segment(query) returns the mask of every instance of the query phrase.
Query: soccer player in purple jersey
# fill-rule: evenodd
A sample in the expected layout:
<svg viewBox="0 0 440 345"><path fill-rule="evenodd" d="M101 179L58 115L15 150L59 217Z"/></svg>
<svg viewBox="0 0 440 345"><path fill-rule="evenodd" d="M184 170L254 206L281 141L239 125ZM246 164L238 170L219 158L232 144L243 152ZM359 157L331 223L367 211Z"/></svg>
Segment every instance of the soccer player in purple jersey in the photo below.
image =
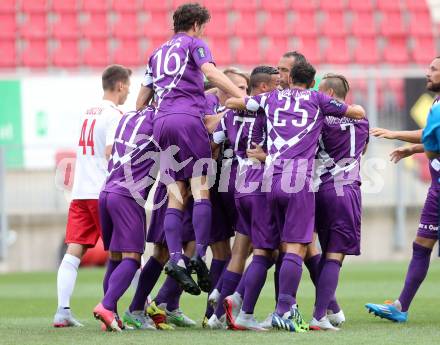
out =
<svg viewBox="0 0 440 345"><path fill-rule="evenodd" d="M116 130L111 159L108 166L108 177L99 198L99 208L104 248L110 251L110 258L103 283L104 293L104 298L93 310L94 316L105 324L108 330L121 331L121 326L116 313L118 301L127 289L140 265L141 257L144 251L145 245L146 216L144 207L149 191L153 185L159 169L157 144L152 136L154 108L148 107L141 111L126 113L122 118ZM133 303L138 305L140 300L144 304L143 294L148 294L152 287L150 280L153 269L157 263L149 262L144 268L141 274L137 291ZM138 311L143 309L143 305L130 309ZM146 322L142 328L155 328Z"/></svg>
<svg viewBox="0 0 440 345"><path fill-rule="evenodd" d="M431 252L438 239L439 215L439 207L438 202L440 187L440 160L436 158L430 159L429 166L432 180L422 212L419 227L413 245L413 252L406 276L404 286L398 299L394 301L386 301L385 304L376 304L370 303L366 304L366 308L371 312L383 318L396 322L406 322L408 318L408 312L410 305L427 274L429 268ZM381 128L374 128L369 133L376 137L381 138L400 140L416 144L399 148L393 151L390 155L392 161L397 162L416 153L425 152L422 143L421 145L422 130L408 131L393 131ZM440 57L436 57L431 63L426 75L427 79L427 90L434 92L436 96L433 106L439 103L440 99Z"/></svg>
<svg viewBox="0 0 440 345"><path fill-rule="evenodd" d="M295 297L302 273L302 264L307 248L313 237L315 205L314 194L310 189L315 153L325 116L346 117L361 119L366 115L364 109L356 105L347 105L319 92L309 90L314 84L315 68L307 62L295 64L291 71L291 89L283 90L246 98L232 98L225 103L228 108L255 111L261 108L265 110L267 118L268 144L268 156L266 160L266 166L272 174L271 189L267 196L270 213L270 222L271 226L267 228L268 236L280 236L280 240L284 243L285 253L280 271L279 282L279 295L276 310L273 314L272 325L276 328L300 332L308 329L298 310Z"/></svg>
<svg viewBox="0 0 440 345"><path fill-rule="evenodd" d="M361 193L360 189L361 179L359 174L361 157L365 152L369 136L369 124L367 119L356 120L344 117L340 118L330 116L325 118L321 136L319 142L317 171L319 188L315 195L316 207L315 224L324 257L316 286L316 298L313 318L310 323L310 328L317 330L339 330L332 323L339 325L345 320L342 310L331 310L331 314L327 317L330 303L334 298L338 282L340 268L346 255L360 255L361 211ZM343 75L329 74L324 76L319 86L319 91L325 93L343 103L349 90L349 83Z"/></svg>
<svg viewBox="0 0 440 345"><path fill-rule="evenodd" d="M176 279L186 291L192 294L200 294L200 289L208 293L211 287L208 269L204 261L211 224L211 204L209 200L209 190L206 177L210 168L199 162L209 162L211 155L208 133L202 121L205 101L203 75L217 87L230 95L239 96L241 91L220 71L216 68L208 46L200 38L210 17L208 10L198 4L184 4L175 11L173 17L175 35L160 47L154 51L149 61L144 81L137 99L137 108L143 107L156 94L157 106L153 129L161 150L161 179L165 178L168 189L168 209L165 216L164 227L171 258L165 267L166 273ZM196 254L190 261L189 269L197 273L198 285L193 281L182 258L182 222L184 205L182 201L187 189L188 180L194 197L193 222L196 239ZM174 155L169 152L176 146L179 151Z"/></svg>
<svg viewBox="0 0 440 345"><path fill-rule="evenodd" d="M223 300L234 292L242 279L242 275L245 266L245 262L249 255L251 240L251 230L255 231L255 240L260 230L265 226L264 217L260 212L266 208L260 206L261 197L265 198L261 191L261 186L264 167L260 162L251 161L247 157L246 152L254 142L265 146L266 133L264 112L249 114L245 111L239 111L229 110L224 116L217 130L213 135L214 145L220 145L228 139L235 155L232 162L230 179L235 186L235 206L242 211L238 213L237 230L232 251L232 257L222 276L223 280L215 312L208 321L208 327L213 328L224 328L225 311L223 304ZM250 78L251 94L255 95L274 90L279 84L279 74L276 69L268 66L259 66L253 70ZM233 323L235 319L230 312L228 318ZM252 216L252 209L257 212ZM257 247L264 244L257 242ZM241 296L240 301L236 304L241 304ZM261 220L261 224L256 223Z"/></svg>

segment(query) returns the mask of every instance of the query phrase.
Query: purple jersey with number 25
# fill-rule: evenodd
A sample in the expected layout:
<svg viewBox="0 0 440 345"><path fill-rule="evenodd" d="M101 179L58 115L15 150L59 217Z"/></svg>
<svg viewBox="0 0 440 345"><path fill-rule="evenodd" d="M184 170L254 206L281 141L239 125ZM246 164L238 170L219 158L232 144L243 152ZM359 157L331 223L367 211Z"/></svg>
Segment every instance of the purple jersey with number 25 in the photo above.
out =
<svg viewBox="0 0 440 345"><path fill-rule="evenodd" d="M155 92L157 104L157 117L174 114L185 114L202 117L203 116L206 101L204 91L204 78L200 67L205 63L213 63L213 59L210 51L205 42L198 38L189 36L184 33L177 33L168 41L154 51L149 61L143 83L143 85L153 89Z"/></svg>

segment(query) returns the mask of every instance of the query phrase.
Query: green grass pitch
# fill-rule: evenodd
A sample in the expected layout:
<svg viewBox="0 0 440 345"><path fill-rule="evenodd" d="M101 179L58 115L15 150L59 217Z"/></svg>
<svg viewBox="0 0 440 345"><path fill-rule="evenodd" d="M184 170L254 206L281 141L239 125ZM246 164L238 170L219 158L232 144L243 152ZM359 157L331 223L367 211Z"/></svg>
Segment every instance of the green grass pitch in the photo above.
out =
<svg viewBox="0 0 440 345"><path fill-rule="evenodd" d="M101 282L104 270L96 269L81 269L72 301L72 308L79 320L86 325L82 329L55 329L51 327L52 318L56 307L56 273L25 273L0 275L0 344L58 344L103 344L107 345L118 344L173 344L177 345L214 344L272 344L436 344L440 343L440 266L438 261L434 258L427 278L421 288L411 308L409 322L405 324L397 324L374 317L368 313L364 307L365 302L381 302L388 298L395 298L400 292L403 282L407 264L401 263L348 264L343 268L338 293L338 299L348 319L341 332L312 332L301 334L273 331L265 333L221 331L209 331L201 328L200 324L204 309L205 296L193 297L185 294L180 305L188 315L198 321L199 326L195 329L179 329L167 332L155 331L128 331L121 334L101 332L97 321L93 319L91 310L101 297ZM305 269L298 295L298 302L306 319L310 319L315 292ZM274 307L272 271L270 273L256 309L257 318L264 319ZM134 291L129 290L119 305L120 312L124 312Z"/></svg>

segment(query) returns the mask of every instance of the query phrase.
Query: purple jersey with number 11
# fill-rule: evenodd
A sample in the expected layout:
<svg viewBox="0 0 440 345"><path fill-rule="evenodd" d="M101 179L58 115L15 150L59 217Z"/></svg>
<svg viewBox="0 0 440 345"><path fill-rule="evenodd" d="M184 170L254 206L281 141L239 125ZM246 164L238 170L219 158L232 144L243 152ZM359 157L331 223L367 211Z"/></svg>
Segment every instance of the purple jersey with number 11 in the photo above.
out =
<svg viewBox="0 0 440 345"><path fill-rule="evenodd" d="M319 137L324 121L325 116L341 117L345 115L348 106L322 93L313 90L295 89L277 90L268 93L246 98L246 106L249 111L256 111L261 108L266 112L267 122L267 146L269 155L266 160L266 165L273 165L275 174L281 174L286 161L304 159L308 161L307 172L308 177L312 177L313 162Z"/></svg>
<svg viewBox="0 0 440 345"><path fill-rule="evenodd" d="M157 155L157 147L153 137L153 122L154 108L148 107L143 110L138 112L133 111L125 114L120 121L115 134L115 139L112 150L112 157L109 162L108 167L108 175L104 189L104 191L115 193L131 197L135 199L142 198L145 202L149 191L153 185L159 168L156 163Z"/></svg>
<svg viewBox="0 0 440 345"><path fill-rule="evenodd" d="M185 33L177 33L171 39L155 50L149 60L146 73L144 78L143 85L153 89L157 98L157 117L174 114L185 114L202 117L206 103L204 91L204 78L200 67L205 63L213 63L213 59L210 51L205 42L198 38L189 36Z"/></svg>

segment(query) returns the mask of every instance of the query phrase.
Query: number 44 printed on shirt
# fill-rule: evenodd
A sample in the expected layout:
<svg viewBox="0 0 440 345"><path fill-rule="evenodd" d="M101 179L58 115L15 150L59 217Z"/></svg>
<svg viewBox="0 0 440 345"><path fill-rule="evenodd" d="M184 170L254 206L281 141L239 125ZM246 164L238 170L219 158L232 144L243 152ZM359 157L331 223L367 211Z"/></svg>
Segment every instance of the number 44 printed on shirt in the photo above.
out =
<svg viewBox="0 0 440 345"><path fill-rule="evenodd" d="M94 139L93 141L94 136L93 134L96 121L96 119L93 120L89 128L87 128L88 120L89 119L85 119L82 126L81 133L78 145L82 147L83 149L83 155L87 155L87 146L92 148L91 149L91 155L94 155Z"/></svg>

